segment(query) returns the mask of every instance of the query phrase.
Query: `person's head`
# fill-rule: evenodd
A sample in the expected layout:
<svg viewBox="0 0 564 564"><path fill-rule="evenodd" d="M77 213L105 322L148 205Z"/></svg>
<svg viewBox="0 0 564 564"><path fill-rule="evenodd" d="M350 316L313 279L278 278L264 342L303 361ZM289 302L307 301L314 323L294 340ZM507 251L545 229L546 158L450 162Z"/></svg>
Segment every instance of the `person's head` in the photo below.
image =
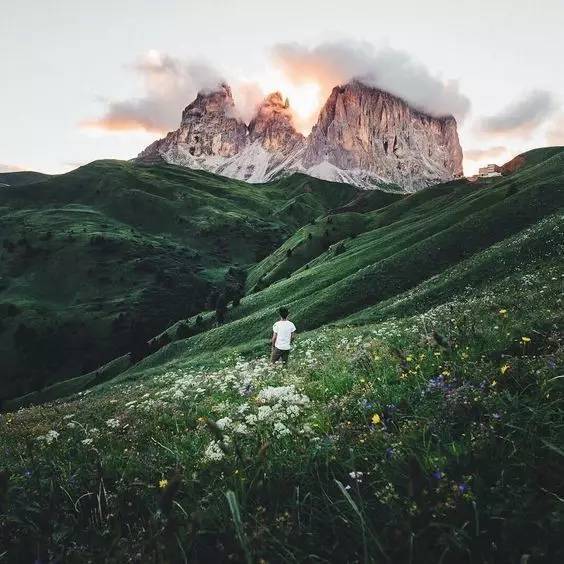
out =
<svg viewBox="0 0 564 564"><path fill-rule="evenodd" d="M286 307L281 307L278 311L279 314L282 319L286 319L288 317L289 311Z"/></svg>

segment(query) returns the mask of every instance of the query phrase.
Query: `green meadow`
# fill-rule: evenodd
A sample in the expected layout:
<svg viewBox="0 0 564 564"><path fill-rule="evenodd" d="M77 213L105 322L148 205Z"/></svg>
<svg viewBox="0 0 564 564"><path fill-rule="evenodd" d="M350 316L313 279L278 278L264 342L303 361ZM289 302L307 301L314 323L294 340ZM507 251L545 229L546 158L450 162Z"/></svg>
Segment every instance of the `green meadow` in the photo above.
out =
<svg viewBox="0 0 564 564"><path fill-rule="evenodd" d="M411 563L556 562L564 561L564 449L563 354L564 147L525 152L523 166L509 175L470 183L462 179L408 195L360 190L299 175L259 186L180 168L100 160L68 174L0 188L0 357L3 402L0 420L0 562L407 562ZM287 367L268 363L271 328L281 305L287 306L299 333Z"/></svg>

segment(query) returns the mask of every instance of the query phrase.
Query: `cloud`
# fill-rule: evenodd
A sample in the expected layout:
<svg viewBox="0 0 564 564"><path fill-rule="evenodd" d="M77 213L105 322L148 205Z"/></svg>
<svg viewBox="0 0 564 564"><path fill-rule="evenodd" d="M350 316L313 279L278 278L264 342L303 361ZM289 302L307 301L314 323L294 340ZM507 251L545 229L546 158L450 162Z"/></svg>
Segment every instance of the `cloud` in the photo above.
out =
<svg viewBox="0 0 564 564"><path fill-rule="evenodd" d="M470 110L470 101L460 90L458 82L454 80L445 80L433 74L422 64L405 52L388 47L377 51L367 42L327 42L314 47L309 47L296 43L279 44L273 47L272 54L274 62L290 80L296 83L319 82L324 98L335 85L342 84L356 78L369 85L380 88L402 98L413 107L435 116L454 115L459 121L463 120Z"/></svg>
<svg viewBox="0 0 564 564"><path fill-rule="evenodd" d="M474 161L484 161L489 159L493 159L502 156L508 152L508 148L504 146L494 146L489 148L481 149L470 149L464 151L464 157L469 160Z"/></svg>
<svg viewBox="0 0 564 564"><path fill-rule="evenodd" d="M199 91L216 87L222 80L219 74L208 65L185 62L157 51L150 51L130 68L142 78L145 94L137 98L108 102L105 113L99 118L83 122L82 126L114 131L131 130L135 129L161 133L176 128L179 123L181 112L188 103L193 100Z"/></svg>
<svg viewBox="0 0 564 564"><path fill-rule="evenodd" d="M232 91L238 117L248 124L254 116L259 105L264 99L265 93L256 82L247 81L232 85Z"/></svg>
<svg viewBox="0 0 564 564"><path fill-rule="evenodd" d="M550 124L546 134L546 139L548 144L557 146L564 145L564 114L559 114Z"/></svg>
<svg viewBox="0 0 564 564"><path fill-rule="evenodd" d="M509 105L497 114L483 118L478 124L478 128L485 133L493 135L508 135L525 137L531 134L539 128L557 109L557 105L553 96L551 93L543 90L533 90L527 94L521 99Z"/></svg>

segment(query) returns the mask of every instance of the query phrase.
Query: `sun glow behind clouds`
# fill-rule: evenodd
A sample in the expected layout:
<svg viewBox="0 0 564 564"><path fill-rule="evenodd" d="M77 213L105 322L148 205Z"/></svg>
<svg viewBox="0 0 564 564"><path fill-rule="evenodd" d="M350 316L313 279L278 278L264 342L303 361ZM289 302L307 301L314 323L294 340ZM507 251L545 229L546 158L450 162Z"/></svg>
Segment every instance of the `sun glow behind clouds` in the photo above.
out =
<svg viewBox="0 0 564 564"><path fill-rule="evenodd" d="M265 95L279 90L283 97L287 97L289 101L290 107L294 115L296 128L306 135L310 131L317 118L320 108L323 103L320 85L316 82L305 79L298 84L287 79L281 72L272 71L266 75L257 79L257 82Z"/></svg>

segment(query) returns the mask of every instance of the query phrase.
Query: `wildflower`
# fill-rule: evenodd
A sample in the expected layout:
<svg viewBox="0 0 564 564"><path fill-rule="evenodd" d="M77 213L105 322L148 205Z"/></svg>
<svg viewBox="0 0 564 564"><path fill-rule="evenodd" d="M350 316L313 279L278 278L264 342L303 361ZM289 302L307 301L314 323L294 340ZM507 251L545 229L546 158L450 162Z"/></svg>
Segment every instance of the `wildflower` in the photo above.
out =
<svg viewBox="0 0 564 564"><path fill-rule="evenodd" d="M437 479L435 480L440 480L444 477L444 473L441 471L437 469L432 474L433 478Z"/></svg>
<svg viewBox="0 0 564 564"><path fill-rule="evenodd" d="M227 429L231 427L232 423L232 419L228 417L224 417L224 418L217 420L216 423L217 427L221 430Z"/></svg>
<svg viewBox="0 0 564 564"><path fill-rule="evenodd" d="M381 421L380 415L376 413L376 414L373 415L371 419L372 423L375 425L379 424Z"/></svg>
<svg viewBox="0 0 564 564"><path fill-rule="evenodd" d="M207 461L217 462L223 459L225 455L224 451L222 450L220 446L216 441L212 441L208 446L204 452L204 456Z"/></svg>
<svg viewBox="0 0 564 564"><path fill-rule="evenodd" d="M468 486L465 482L458 484L457 488L460 494L463 494L467 492L468 490Z"/></svg>
<svg viewBox="0 0 564 564"><path fill-rule="evenodd" d="M373 409L374 405L373 403L364 398L359 401L361 407L366 410L370 410Z"/></svg>
<svg viewBox="0 0 564 564"><path fill-rule="evenodd" d="M500 309L499 312L498 312L501 317L507 317L507 310L505 309Z"/></svg>
<svg viewBox="0 0 564 564"><path fill-rule="evenodd" d="M413 359L414 358L410 355L409 354L406 358L407 363L408 362L411 362Z"/></svg>
<svg viewBox="0 0 564 564"><path fill-rule="evenodd" d="M57 431L53 430L49 430L45 435L36 437L38 438L36 439L40 441L45 441L46 444L50 444L59 437L60 434Z"/></svg>
<svg viewBox="0 0 564 564"><path fill-rule="evenodd" d="M526 336L522 336L521 339L521 340L523 343L527 343L531 341L530 337Z"/></svg>
<svg viewBox="0 0 564 564"><path fill-rule="evenodd" d="M251 426L256 424L258 420L257 416L253 414L250 414L245 417L246 424L251 425Z"/></svg>
<svg viewBox="0 0 564 564"><path fill-rule="evenodd" d="M352 471L348 474L351 478L361 484L364 473L360 471Z"/></svg>
<svg viewBox="0 0 564 564"><path fill-rule="evenodd" d="M500 367L500 371L503 376L510 368L510 365L508 364L504 364L504 365Z"/></svg>
<svg viewBox="0 0 564 564"><path fill-rule="evenodd" d="M166 479L161 479L159 482L159 487L160 489L164 489L166 488L168 484L168 480Z"/></svg>
<svg viewBox="0 0 564 564"><path fill-rule="evenodd" d="M274 430L277 435L277 436L282 437L290 434L292 432L284 424L280 422L276 422L274 425Z"/></svg>
<svg viewBox="0 0 564 564"><path fill-rule="evenodd" d="M117 428L120 426L120 422L118 419L114 418L109 418L111 419L106 420L106 425L111 428Z"/></svg>
<svg viewBox="0 0 564 564"><path fill-rule="evenodd" d="M248 434L248 426L243 423L237 423L234 427L234 432L238 434L244 435Z"/></svg>
<svg viewBox="0 0 564 564"><path fill-rule="evenodd" d="M83 445L88 446L92 444L93 443L93 439L91 438L86 438L81 441L81 442Z"/></svg>

